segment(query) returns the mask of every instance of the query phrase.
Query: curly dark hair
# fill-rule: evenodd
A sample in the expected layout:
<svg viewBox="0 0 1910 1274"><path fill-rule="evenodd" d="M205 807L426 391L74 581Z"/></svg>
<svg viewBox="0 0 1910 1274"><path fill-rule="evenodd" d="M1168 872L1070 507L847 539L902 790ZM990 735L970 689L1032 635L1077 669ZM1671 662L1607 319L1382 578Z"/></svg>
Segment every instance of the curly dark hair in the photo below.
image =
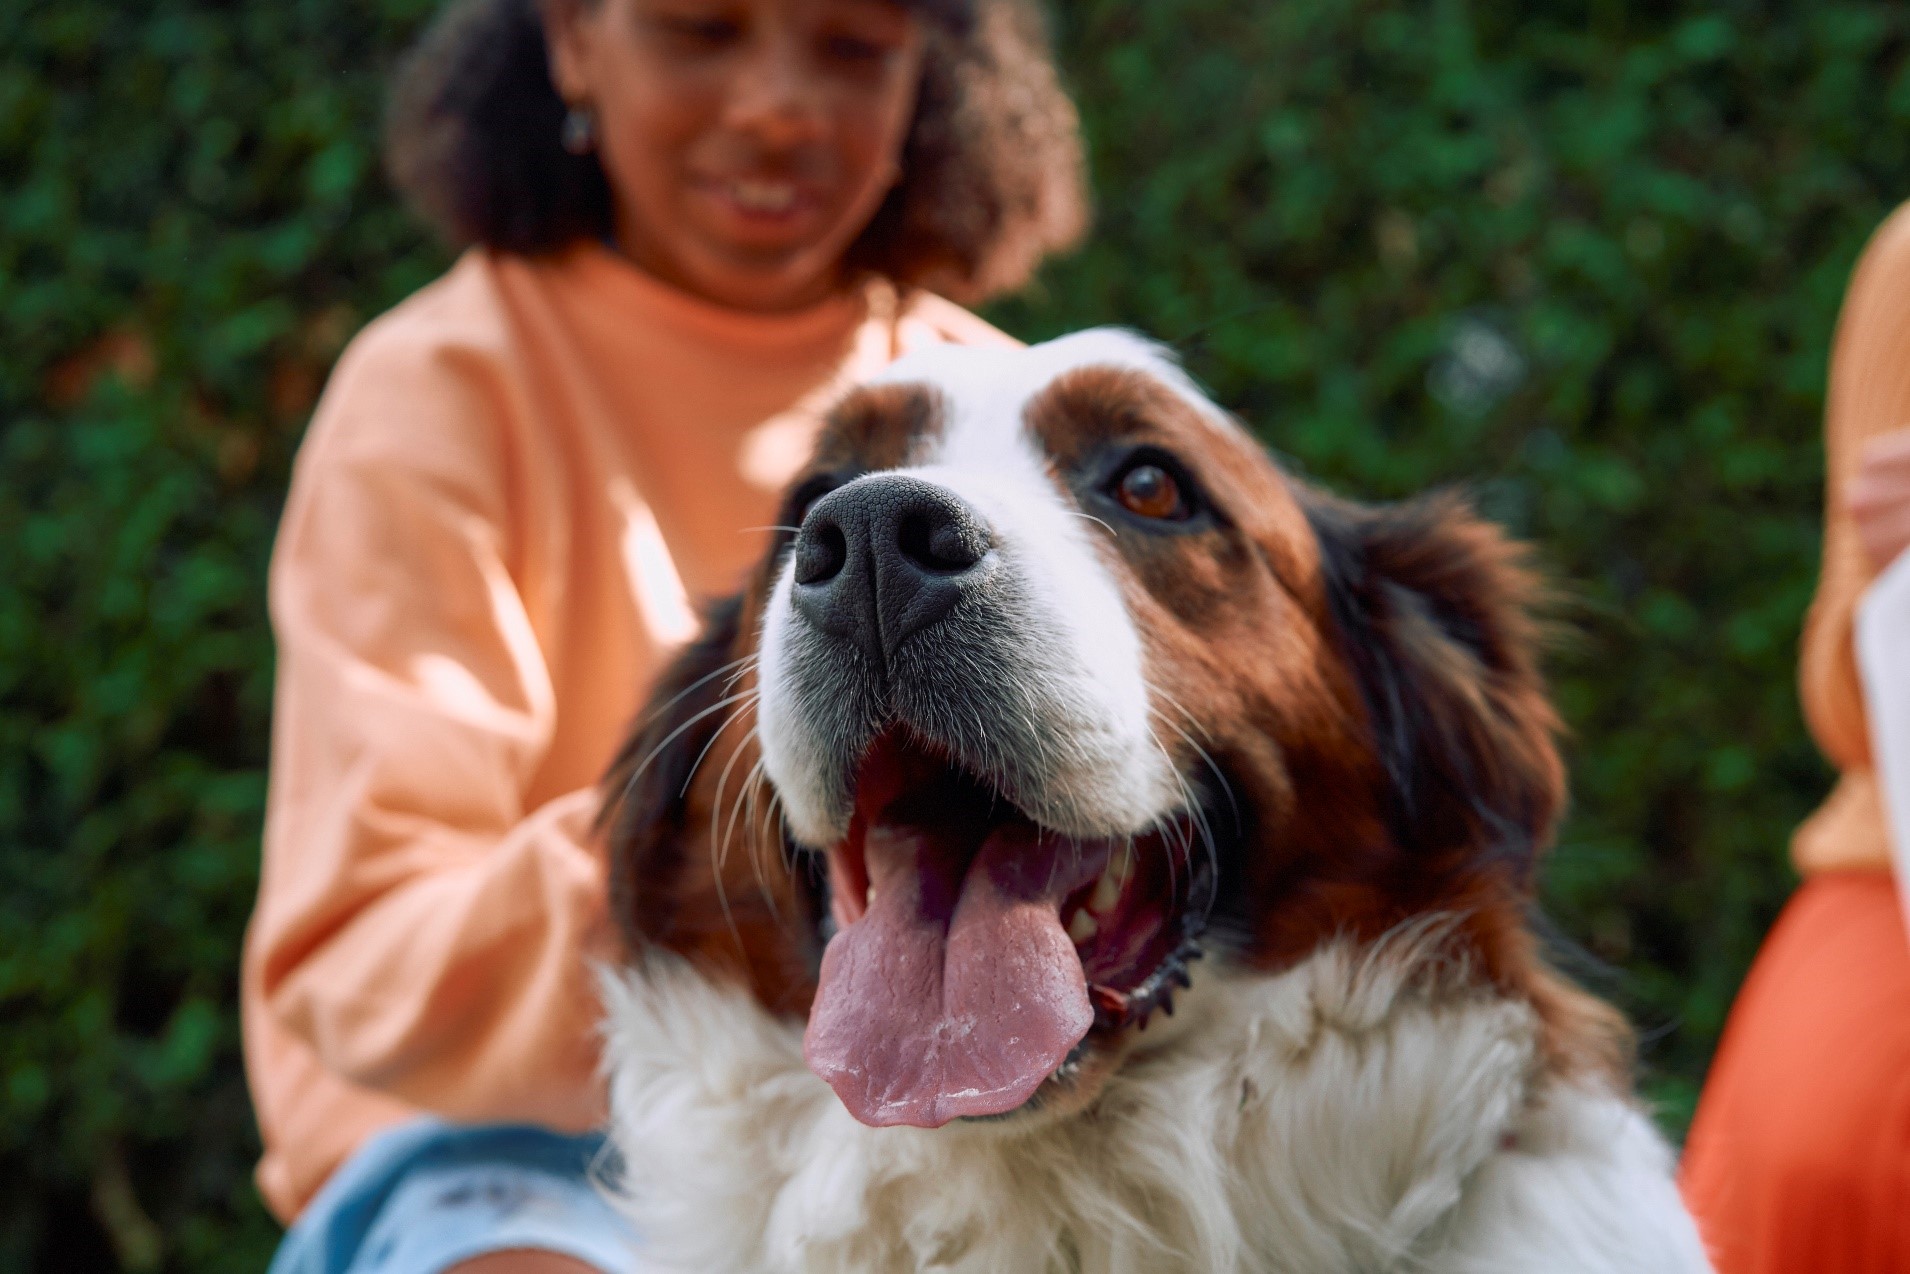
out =
<svg viewBox="0 0 1910 1274"><path fill-rule="evenodd" d="M1059 85L1040 18L1029 0L897 0L925 17L926 50L917 102L901 159L903 175L848 252L849 265L972 303L1023 285L1046 254L1078 241L1087 220L1083 154L1075 108ZM409 54L396 75L387 124L386 159L392 179L416 210L458 247L476 243L524 255L552 252L583 238L606 238L613 226L611 191L595 154L573 155L558 140L566 109L551 80L538 0L453 0Z"/></svg>

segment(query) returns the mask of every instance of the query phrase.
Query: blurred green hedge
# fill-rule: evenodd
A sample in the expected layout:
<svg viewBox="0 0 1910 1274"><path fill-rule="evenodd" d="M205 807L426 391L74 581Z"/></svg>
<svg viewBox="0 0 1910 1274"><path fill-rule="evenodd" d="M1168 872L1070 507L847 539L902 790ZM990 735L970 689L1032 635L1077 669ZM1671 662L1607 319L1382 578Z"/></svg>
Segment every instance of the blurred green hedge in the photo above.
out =
<svg viewBox="0 0 1910 1274"><path fill-rule="evenodd" d="M1025 337L1115 320L1176 341L1193 369L1299 467L1351 493L1387 497L1457 480L1540 549L1576 600L1555 669L1573 740L1577 809L1551 865L1546 906L1580 976L1630 1008L1647 1031L1647 1083L1674 1134L1682 1127L1733 989L1790 883L1784 841L1828 784L1793 702L1794 641L1815 573L1824 361L1839 292L1867 232L1910 187L1910 13L1900 3L1430 0L1069 0L1056 13L1058 40L1091 135L1101 214L1094 243L991 316ZM375 161L381 79L431 0L12 0L0 8L0 595L0 1269L259 1270L276 1238L248 1179L256 1146L238 1060L234 967L255 880L271 666L262 574L292 450L330 361L359 324L442 270L447 258L393 205Z"/></svg>

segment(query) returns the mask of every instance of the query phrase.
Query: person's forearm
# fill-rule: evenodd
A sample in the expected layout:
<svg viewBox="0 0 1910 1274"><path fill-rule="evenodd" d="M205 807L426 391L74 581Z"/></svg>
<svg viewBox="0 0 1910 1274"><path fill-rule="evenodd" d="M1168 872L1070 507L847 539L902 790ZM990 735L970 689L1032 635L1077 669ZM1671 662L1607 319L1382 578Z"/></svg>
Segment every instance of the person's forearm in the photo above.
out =
<svg viewBox="0 0 1910 1274"><path fill-rule="evenodd" d="M349 1080L449 1116L474 1119L520 1119L562 1126L585 1123L595 1114L595 997L586 956L592 936L602 931L602 871L583 840L595 794L583 791L546 806L497 846L421 870L366 900L324 940L267 980L267 1003L280 1024L312 1045L327 1067Z"/></svg>

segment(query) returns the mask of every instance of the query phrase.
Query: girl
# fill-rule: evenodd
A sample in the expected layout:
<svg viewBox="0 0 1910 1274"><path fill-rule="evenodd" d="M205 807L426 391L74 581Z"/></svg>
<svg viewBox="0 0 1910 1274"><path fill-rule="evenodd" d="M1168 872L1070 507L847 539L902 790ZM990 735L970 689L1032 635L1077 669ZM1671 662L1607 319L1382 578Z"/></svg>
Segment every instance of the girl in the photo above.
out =
<svg viewBox="0 0 1910 1274"><path fill-rule="evenodd" d="M728 593L758 554L780 487L802 460L821 404L912 346L1008 339L934 292L970 302L1023 283L1043 255L1075 239L1085 220L1077 128L1023 0L547 0L460 0L427 35L397 81L388 154L399 186L467 251L448 275L363 331L336 368L299 458L269 580L279 659L264 871L243 965L247 1064L266 1149L259 1186L291 1230L274 1270L608 1270L631 1267L631 1241L584 1180L602 1110L589 956L608 954L604 866L589 836L597 782L661 658L694 627L690 599Z"/></svg>
<svg viewBox="0 0 1910 1274"><path fill-rule="evenodd" d="M1682 1182L1722 1274L1883 1274L1910 1268L1910 953L1900 895L1892 876L1892 847L1853 636L1860 600L1910 542L1910 204L1878 230L1856 271L1839 322L1827 401L1827 514L1822 575L1804 635L1800 672L1804 707L1815 739L1841 772L1836 790L1793 837L1793 858L1804 880L1768 936L1732 1010L1689 1136Z"/></svg>

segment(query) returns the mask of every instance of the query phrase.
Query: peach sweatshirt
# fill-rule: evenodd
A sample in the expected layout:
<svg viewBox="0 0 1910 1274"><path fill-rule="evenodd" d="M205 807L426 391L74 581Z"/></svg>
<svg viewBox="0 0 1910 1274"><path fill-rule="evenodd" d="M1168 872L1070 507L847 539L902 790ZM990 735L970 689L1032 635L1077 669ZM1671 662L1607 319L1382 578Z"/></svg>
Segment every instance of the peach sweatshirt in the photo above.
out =
<svg viewBox="0 0 1910 1274"><path fill-rule="evenodd" d="M368 327L339 361L299 457L270 572L270 600L279 653L262 882L244 954L242 999L248 1072L266 1149L257 1180L273 1211L288 1220L366 1135L422 1110L470 1120L524 1120L576 1131L600 1120L595 999L585 955L608 950L604 864L588 836L597 782L662 660L695 629L692 601L730 592L762 549L782 485L804 459L821 403L910 348L936 342L1006 342L1008 338L950 303L919 293L903 303L882 283L790 316L756 316L720 309L665 287L593 245L540 261L472 251L445 277Z"/></svg>
<svg viewBox="0 0 1910 1274"><path fill-rule="evenodd" d="M1828 800L1794 833L1793 861L1801 874L1845 868L1889 868L1891 859L1886 819L1874 766L1853 639L1855 607L1876 573L1844 507L1844 491L1859 465L1863 443L1879 434L1910 427L1910 204L1903 205L1876 233L1855 270L1840 316L1830 371L1826 413L1827 480L1823 561L1819 586L1807 619L1800 656L1800 689L1806 720L1822 752L1842 773Z"/></svg>

